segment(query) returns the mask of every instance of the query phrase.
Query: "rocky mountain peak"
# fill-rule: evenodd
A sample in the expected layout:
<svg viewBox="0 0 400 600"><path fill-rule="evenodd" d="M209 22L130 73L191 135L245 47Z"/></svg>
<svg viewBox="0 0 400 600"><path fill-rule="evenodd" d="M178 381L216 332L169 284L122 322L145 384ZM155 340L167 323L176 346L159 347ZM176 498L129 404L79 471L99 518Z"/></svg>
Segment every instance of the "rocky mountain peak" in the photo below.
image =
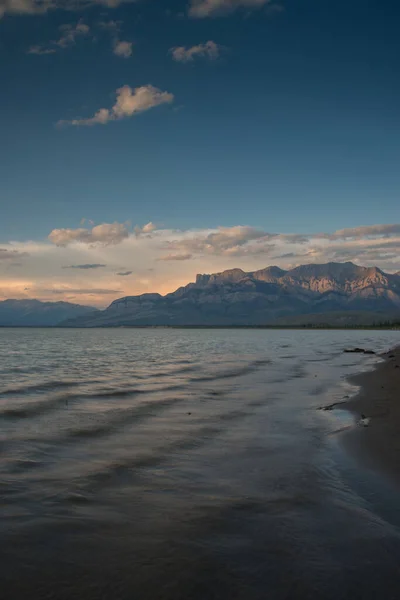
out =
<svg viewBox="0 0 400 600"><path fill-rule="evenodd" d="M254 279L261 281L270 282L274 282L282 277L288 272L276 266L270 266L263 269L254 272L250 274Z"/></svg>
<svg viewBox="0 0 400 600"><path fill-rule="evenodd" d="M237 282L245 278L248 275L242 269L238 268L233 268L235 269L225 270L225 271L213 274L200 274L196 276L196 285L201 286L209 285L226 283L231 282Z"/></svg>

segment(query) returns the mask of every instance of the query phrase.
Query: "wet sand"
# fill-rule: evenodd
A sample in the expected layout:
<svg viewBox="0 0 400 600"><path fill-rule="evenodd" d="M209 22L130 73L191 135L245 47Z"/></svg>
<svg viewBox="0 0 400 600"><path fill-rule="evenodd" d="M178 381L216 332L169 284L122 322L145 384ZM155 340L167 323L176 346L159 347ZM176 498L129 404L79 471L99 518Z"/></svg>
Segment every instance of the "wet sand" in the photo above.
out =
<svg viewBox="0 0 400 600"><path fill-rule="evenodd" d="M374 469L378 468L393 479L396 483L400 485L400 346L380 356L385 360L378 364L374 371L360 374L352 378L351 382L361 387L360 392L346 404L346 408L352 412L358 421L362 414L371 419L367 427L359 426L344 435L345 446L361 461L368 466Z"/></svg>

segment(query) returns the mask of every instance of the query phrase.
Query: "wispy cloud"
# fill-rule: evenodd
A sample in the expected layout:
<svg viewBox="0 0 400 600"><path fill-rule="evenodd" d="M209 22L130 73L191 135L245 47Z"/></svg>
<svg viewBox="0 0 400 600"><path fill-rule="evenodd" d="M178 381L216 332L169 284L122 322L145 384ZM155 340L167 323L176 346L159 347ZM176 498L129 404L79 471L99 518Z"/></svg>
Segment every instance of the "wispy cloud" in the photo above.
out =
<svg viewBox="0 0 400 600"><path fill-rule="evenodd" d="M168 92L159 90L159 89L149 84L144 86L133 89L127 85L117 89L116 94L117 98L115 103L111 109L103 108L99 109L93 117L59 121L58 125L89 126L100 124L104 125L111 121L120 120L127 118L146 111L159 105L172 103L174 100L174 95Z"/></svg>
<svg viewBox="0 0 400 600"><path fill-rule="evenodd" d="M194 255L188 253L186 254L176 254L172 253L164 256L162 256L157 260L164 261L183 261L190 260L193 256Z"/></svg>
<svg viewBox="0 0 400 600"><path fill-rule="evenodd" d="M29 47L28 54L39 55L45 55L52 54L56 53L57 50L53 47L48 47L37 45L36 45Z"/></svg>
<svg viewBox="0 0 400 600"><path fill-rule="evenodd" d="M217 16L231 13L241 8L248 9L257 9L270 4L271 0L191 0L189 7L189 16L196 18L201 18Z"/></svg>
<svg viewBox="0 0 400 600"><path fill-rule="evenodd" d="M0 18L6 14L15 15L41 15L53 10L80 11L95 6L101 6L110 9L116 8L122 4L135 2L138 0L0 0Z"/></svg>
<svg viewBox="0 0 400 600"><path fill-rule="evenodd" d="M51 41L48 46L40 45L32 46L28 51L29 54L33 54L42 55L55 53L59 49L64 49L75 44L78 37L87 37L90 33L90 27L81 20L80 20L75 24L65 24L60 26L59 28L61 35L59 39Z"/></svg>
<svg viewBox="0 0 400 600"><path fill-rule="evenodd" d="M125 277L130 275L134 272L132 271L125 271L121 272L117 272L116 275L119 276Z"/></svg>
<svg viewBox="0 0 400 600"><path fill-rule="evenodd" d="M56 53L58 50L67 48L75 45L78 38L89 38L94 39L94 31L81 19L75 24L64 24L59 27L61 37L46 44L40 45L34 45L29 48L28 54L43 55ZM129 41L120 39L119 35L122 21L111 20L107 22L97 22L93 27L95 31L108 33L111 37L111 44L113 53L117 56L123 58L128 58L132 56L133 52L133 43Z"/></svg>
<svg viewBox="0 0 400 600"><path fill-rule="evenodd" d="M81 20L75 25L69 24L61 25L60 28L62 35L55 43L62 48L64 48L75 43L78 37L87 36L90 31L90 27Z"/></svg>
<svg viewBox="0 0 400 600"><path fill-rule="evenodd" d="M88 264L72 265L64 266L61 268L66 269L79 269L83 270L94 269L103 268L107 266L104 264L94 263L92 264Z"/></svg>
<svg viewBox="0 0 400 600"><path fill-rule="evenodd" d="M378 225L356 227L338 230L331 234L323 234L331 239L359 238L371 236L386 236L396 234L400 234L400 224L376 224Z"/></svg>
<svg viewBox="0 0 400 600"><path fill-rule="evenodd" d="M122 294L124 290L116 290L105 288L73 288L67 286L59 288L53 288L43 289L40 291L60 295L71 294L71 293L79 295L114 295Z"/></svg>
<svg viewBox="0 0 400 600"><path fill-rule="evenodd" d="M98 27L105 30L110 32L115 35L119 33L121 25L122 25L122 21L110 20L108 21L101 21L97 23Z"/></svg>
<svg viewBox="0 0 400 600"><path fill-rule="evenodd" d="M222 49L223 48L213 41L209 40L209 41L188 48L181 46L175 47L170 49L170 53L175 61L184 63L191 62L196 58L205 58L211 60L215 60L219 58Z"/></svg>
<svg viewBox="0 0 400 600"><path fill-rule="evenodd" d="M58 246L66 246L72 243L77 242L88 244L92 244L113 245L118 244L129 237L129 230L126 224L116 222L111 224L106 223L95 226L91 229L84 228L70 229L56 229L52 230L48 237L51 242Z"/></svg>

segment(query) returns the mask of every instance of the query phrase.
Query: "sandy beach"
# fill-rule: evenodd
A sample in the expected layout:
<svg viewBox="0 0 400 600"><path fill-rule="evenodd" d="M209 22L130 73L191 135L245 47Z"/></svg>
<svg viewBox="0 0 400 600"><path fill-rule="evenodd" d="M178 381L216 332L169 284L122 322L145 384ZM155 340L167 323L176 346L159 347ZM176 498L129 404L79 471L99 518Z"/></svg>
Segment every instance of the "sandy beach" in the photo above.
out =
<svg viewBox="0 0 400 600"><path fill-rule="evenodd" d="M351 382L361 386L360 392L351 400L347 403L347 407L358 419L363 415L370 420L367 427L361 426L344 435L344 443L349 450L356 454L357 458L372 468L378 468L395 480L400 485L400 346L380 356L385 360L378 364L374 371L358 375L352 378Z"/></svg>

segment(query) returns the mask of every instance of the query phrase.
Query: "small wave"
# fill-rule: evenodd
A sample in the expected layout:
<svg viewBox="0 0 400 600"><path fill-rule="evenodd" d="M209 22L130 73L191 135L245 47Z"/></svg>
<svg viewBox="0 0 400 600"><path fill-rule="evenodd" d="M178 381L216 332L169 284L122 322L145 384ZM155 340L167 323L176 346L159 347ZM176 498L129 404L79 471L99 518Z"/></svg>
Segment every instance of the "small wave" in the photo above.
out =
<svg viewBox="0 0 400 600"><path fill-rule="evenodd" d="M180 369L169 371L161 371L154 373L151 374L151 378L156 378L169 377L183 374L192 372L197 369L197 367L193 365L192 366L180 368Z"/></svg>
<svg viewBox="0 0 400 600"><path fill-rule="evenodd" d="M132 477L140 471L146 469L157 467L170 459L173 453L194 450L210 442L211 439L223 432L225 428L221 426L205 426L200 428L189 436L180 439L164 446L154 449L153 453L135 457L134 459L116 461L105 465L98 471L79 477L75 480L76 485L76 489L87 491L94 492L110 485L115 485L115 480L127 476Z"/></svg>
<svg viewBox="0 0 400 600"><path fill-rule="evenodd" d="M217 380L233 378L238 377L249 374L255 370L255 368L251 366L244 367L245 368L222 372L211 375L207 375L196 377L189 378L189 382L200 382L217 381Z"/></svg>
<svg viewBox="0 0 400 600"><path fill-rule="evenodd" d="M225 371L219 372L213 374L189 378L188 381L191 382L203 382L220 380L238 377L246 375L252 373L258 369L259 367L268 365L273 363L270 359L259 359L253 361L249 363L243 367Z"/></svg>
<svg viewBox="0 0 400 600"><path fill-rule="evenodd" d="M92 427L81 428L72 430L66 437L76 440L88 438L96 438L115 433L120 426L127 426L135 424L144 419L155 416L155 411L170 407L181 402L185 402L187 398L169 398L158 401L150 401L132 410L122 410L117 418L108 420L107 423L96 425ZM63 443L62 439L58 436L57 442Z"/></svg>
<svg viewBox="0 0 400 600"><path fill-rule="evenodd" d="M41 466L41 463L38 461L30 459L17 459L12 463L11 468L7 469L9 473L17 473L35 469Z"/></svg>
<svg viewBox="0 0 400 600"><path fill-rule="evenodd" d="M270 359L260 359L256 360L251 363L250 364L256 367L270 365L268 364L272 364L272 360Z"/></svg>
<svg viewBox="0 0 400 600"><path fill-rule="evenodd" d="M58 401L62 401L67 404L71 401L82 399L83 400L94 400L100 398L118 398L133 397L136 395L154 394L166 392L177 391L184 389L184 386L180 385L172 385L161 388L155 388L143 389L135 388L115 389L105 390L103 389L95 392L87 393L66 394L58 397Z"/></svg>
<svg viewBox="0 0 400 600"><path fill-rule="evenodd" d="M55 410L60 407L61 403L59 399L48 400L40 403L33 403L29 405L25 405L6 408L0 410L0 418L17 419L31 418L32 417L41 415L51 411Z"/></svg>
<svg viewBox="0 0 400 600"><path fill-rule="evenodd" d="M91 383L89 384L101 383L98 381L93 380L89 381L78 381L75 380L71 381L51 381L34 384L18 387L13 388L9 388L0 392L0 397L4 397L12 395L28 394L36 392L48 391L52 391L68 387L75 387L86 384Z"/></svg>

